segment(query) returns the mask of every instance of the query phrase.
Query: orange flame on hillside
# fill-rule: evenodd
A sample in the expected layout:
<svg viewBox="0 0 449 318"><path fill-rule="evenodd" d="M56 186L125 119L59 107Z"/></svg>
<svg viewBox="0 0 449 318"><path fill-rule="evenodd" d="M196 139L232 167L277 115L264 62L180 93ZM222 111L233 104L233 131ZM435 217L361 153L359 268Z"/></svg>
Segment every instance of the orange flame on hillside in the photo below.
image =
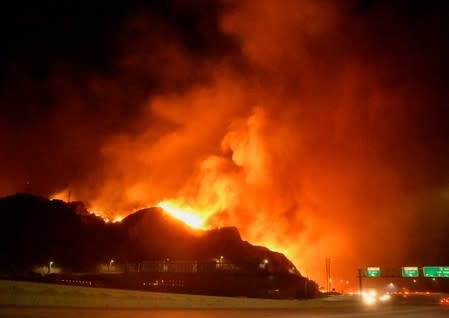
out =
<svg viewBox="0 0 449 318"><path fill-rule="evenodd" d="M206 229L206 221L208 217L212 212L201 211L179 201L175 200L164 200L155 205L164 210L164 212L172 217L181 221L193 229ZM123 216L114 214L111 217L108 213L102 212L98 209L94 208L88 208L89 212L94 215L101 218L106 223L120 223L124 218ZM68 203L67 196L68 191L65 190L54 194L49 197L50 200L60 200Z"/></svg>
<svg viewBox="0 0 449 318"><path fill-rule="evenodd" d="M179 220L191 227L195 229L200 229L204 228L205 219L203 215L189 206L184 206L172 200L163 201L158 203L157 206L163 209L166 213Z"/></svg>

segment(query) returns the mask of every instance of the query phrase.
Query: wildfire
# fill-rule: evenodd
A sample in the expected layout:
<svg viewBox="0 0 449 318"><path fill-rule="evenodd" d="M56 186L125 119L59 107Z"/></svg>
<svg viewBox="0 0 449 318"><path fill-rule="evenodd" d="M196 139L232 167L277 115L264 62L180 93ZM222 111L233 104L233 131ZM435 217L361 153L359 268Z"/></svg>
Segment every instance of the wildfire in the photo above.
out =
<svg viewBox="0 0 449 318"><path fill-rule="evenodd" d="M121 216L116 216L112 221L112 223L118 223L122 221L123 219L123 217Z"/></svg>
<svg viewBox="0 0 449 318"><path fill-rule="evenodd" d="M210 212L202 211L195 209L188 205L179 202L174 200L166 200L159 202L156 206L163 209L166 213L175 218L183 222L189 226L195 229L201 229L205 228L205 222ZM100 209L92 208L88 208L92 214L103 219L105 223L120 223L124 217L120 215L117 215L112 218L104 213L100 212L99 213ZM62 191L54 194L49 197L50 200L54 200L54 199L63 201L68 202L66 194L70 192L66 189Z"/></svg>
<svg viewBox="0 0 449 318"><path fill-rule="evenodd" d="M119 215L114 217L115 218L111 218L105 215L104 213L98 212L98 210L92 210L91 208L90 212L91 214L96 216L100 218L106 223L120 223L123 219L124 217Z"/></svg>
<svg viewBox="0 0 449 318"><path fill-rule="evenodd" d="M157 204L157 206L163 209L167 213L173 217L183 222L193 228L198 229L204 228L205 224L205 218L201 217L200 213L192 208L192 207L176 203L176 202L168 200L169 201L162 201Z"/></svg>
<svg viewBox="0 0 449 318"><path fill-rule="evenodd" d="M91 210L90 213L95 216L100 218L106 223L120 223L123 219L123 217L121 216L116 216L112 219L103 214L103 213L96 211Z"/></svg>

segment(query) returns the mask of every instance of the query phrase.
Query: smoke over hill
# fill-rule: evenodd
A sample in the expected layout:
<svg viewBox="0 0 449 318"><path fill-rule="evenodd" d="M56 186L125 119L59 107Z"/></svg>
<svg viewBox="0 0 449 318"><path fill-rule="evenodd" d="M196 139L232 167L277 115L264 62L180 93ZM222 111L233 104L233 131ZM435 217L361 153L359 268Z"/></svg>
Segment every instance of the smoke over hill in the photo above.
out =
<svg viewBox="0 0 449 318"><path fill-rule="evenodd" d="M260 1L156 1L146 5L134 0L125 5L96 5L68 4L55 7L13 7L2 12L4 47L0 94L0 195L23 191L66 199L70 190L72 199L85 201L89 208L112 219L164 201L193 209L206 226L236 226L245 240L285 252L303 272L317 279L323 276L325 256L333 258L333 274L353 280L357 266L373 265L396 266L408 264L449 262L444 248L449 230L448 148L448 79L447 4L417 1L398 2L376 1Z"/></svg>

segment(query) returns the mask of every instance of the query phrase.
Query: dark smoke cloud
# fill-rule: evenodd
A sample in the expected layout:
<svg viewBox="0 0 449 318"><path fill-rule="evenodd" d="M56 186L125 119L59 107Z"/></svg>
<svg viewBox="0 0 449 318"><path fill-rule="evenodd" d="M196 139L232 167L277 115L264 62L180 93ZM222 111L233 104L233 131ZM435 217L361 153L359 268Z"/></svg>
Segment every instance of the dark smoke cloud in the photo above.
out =
<svg viewBox="0 0 449 318"><path fill-rule="evenodd" d="M449 262L443 246L448 234L449 101L447 86L449 82L448 5L434 1L258 1L249 1L160 1L150 5L138 2L126 5L84 7L80 4L9 12L2 23L6 50L2 53L0 139L0 194L26 190L45 195L71 190L74 197L110 214L123 213L165 199L175 199L204 211L211 225L238 225L244 238L284 250L304 272L320 279L323 257L332 256L337 275L353 278L353 268L370 264L392 265Z"/></svg>
<svg viewBox="0 0 449 318"><path fill-rule="evenodd" d="M1 71L1 110L2 180L0 188L2 194L27 190L46 195L77 181L84 182L87 177L94 183L102 177L101 146L111 134L134 134L142 128L135 126L142 110L142 104L154 94L165 92L180 92L201 81L207 81L207 75L201 69L226 54L232 53L233 42L219 31L217 21L222 6L212 2L202 1L191 4L180 1L157 1L146 4L136 1L125 4L96 3L88 5L70 1L63 4L58 3L36 4L27 6L15 5L2 10L2 49L0 63ZM163 123L158 124L165 130Z"/></svg>

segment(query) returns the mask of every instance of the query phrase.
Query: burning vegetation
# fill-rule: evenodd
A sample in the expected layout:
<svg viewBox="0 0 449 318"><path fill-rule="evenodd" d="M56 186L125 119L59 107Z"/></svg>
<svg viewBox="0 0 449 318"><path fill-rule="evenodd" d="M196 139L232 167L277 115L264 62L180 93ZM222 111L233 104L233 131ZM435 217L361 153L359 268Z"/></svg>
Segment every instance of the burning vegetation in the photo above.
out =
<svg viewBox="0 0 449 318"><path fill-rule="evenodd" d="M2 256L0 263L0 274L5 278L35 280L64 284L204 294L211 295L245 296L271 298L312 297L318 292L316 284L301 276L294 266L283 254L271 251L264 247L256 246L242 240L236 227L228 227L210 230L194 230L157 207L138 211L115 223L103 219L88 211L81 202L65 203L59 200L48 200L27 194L18 194L0 199L0 212L4 217L4 228L0 232Z"/></svg>
<svg viewBox="0 0 449 318"><path fill-rule="evenodd" d="M64 35L54 34L59 28L50 23L39 36L53 35L48 42L63 41L60 45L46 45L33 61L49 56L42 75L36 65L13 59L0 100L4 112L0 118L0 144L2 148L0 195L25 191L63 200L86 202L88 209L111 223L120 221L139 209L157 206L194 228L201 229L236 226L245 240L285 253L303 274L323 282L325 256L332 256L334 273L346 280L355 278L354 268L380 263L395 266L420 260L438 264L447 253L443 242L447 239L449 198L447 182L448 158L447 74L449 53L441 8L435 5L428 8L434 15L419 15L413 22L402 15L405 10L413 11L413 4L374 4L369 1L247 1L168 1L163 5L130 5L126 9L110 4L114 19L102 21L99 14L80 19L89 31L78 37L70 32L79 28L72 20L57 18L67 24Z"/></svg>

